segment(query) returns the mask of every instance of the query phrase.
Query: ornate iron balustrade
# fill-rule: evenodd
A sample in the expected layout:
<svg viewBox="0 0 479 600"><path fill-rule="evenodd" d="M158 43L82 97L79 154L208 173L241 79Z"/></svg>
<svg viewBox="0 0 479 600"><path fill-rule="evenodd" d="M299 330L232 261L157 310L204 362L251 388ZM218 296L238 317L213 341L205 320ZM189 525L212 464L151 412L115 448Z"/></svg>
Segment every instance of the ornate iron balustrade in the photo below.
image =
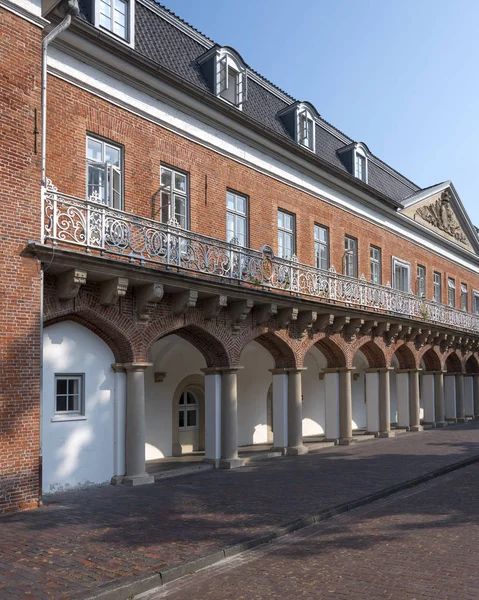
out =
<svg viewBox="0 0 479 600"><path fill-rule="evenodd" d="M359 280L337 273L333 267L326 271L300 263L295 259L287 260L276 257L268 245L257 251L181 229L175 222L164 224L117 210L93 200L84 200L59 193L50 183L44 194L44 221L45 239L84 248L88 252L98 252L126 259L132 263L158 265L208 277L225 279L251 286L340 304L423 321L427 325L444 325L458 330L479 333L479 316L440 304L385 286L367 282L363 274Z"/></svg>

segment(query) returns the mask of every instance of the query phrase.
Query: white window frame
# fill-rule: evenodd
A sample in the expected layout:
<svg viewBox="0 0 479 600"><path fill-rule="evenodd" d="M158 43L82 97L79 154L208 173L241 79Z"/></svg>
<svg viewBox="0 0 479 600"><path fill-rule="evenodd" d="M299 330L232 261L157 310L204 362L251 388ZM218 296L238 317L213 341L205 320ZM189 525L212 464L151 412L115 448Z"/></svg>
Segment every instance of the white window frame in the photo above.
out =
<svg viewBox="0 0 479 600"><path fill-rule="evenodd" d="M344 261L343 271L345 275L350 277L357 278L358 276L358 260L359 262L358 253L358 240L356 237L346 234L345 233L344 242L344 255L343 263ZM349 256L353 256L353 274L348 273L348 266L349 262L348 260ZM354 242L352 250L346 247L346 240L350 240Z"/></svg>
<svg viewBox="0 0 479 600"><path fill-rule="evenodd" d="M461 283L461 293L460 300L461 310L466 311L468 311L469 297L469 293L467 284L463 283ZM464 300L465 298L465 302L464 304Z"/></svg>
<svg viewBox="0 0 479 600"><path fill-rule="evenodd" d="M298 106L296 113L296 142L313 152L315 152L315 119L309 110L303 106ZM311 124L311 136L309 130L309 124Z"/></svg>
<svg viewBox="0 0 479 600"><path fill-rule="evenodd" d="M290 260L295 255L296 249L296 217L294 214L282 209L278 209L277 214L277 218L281 212L281 214L286 215L292 218L292 229L290 230L285 227L280 227L278 222L278 257L286 260ZM285 257L280 255L280 231L284 235L291 236L292 241L291 248L291 257Z"/></svg>
<svg viewBox="0 0 479 600"><path fill-rule="evenodd" d="M442 303L442 277L440 272L434 271L433 274L433 301L440 303ZM436 279L436 275L440 276L439 277L439 281L437 284ZM437 297L436 292L437 289L438 291L438 296L440 297Z"/></svg>
<svg viewBox="0 0 479 600"><path fill-rule="evenodd" d="M474 289L472 291L472 312L477 315L479 315L479 291L478 291Z"/></svg>
<svg viewBox="0 0 479 600"><path fill-rule="evenodd" d="M55 373L54 378L54 407L52 421L77 420L85 420L85 373ZM63 394L58 394L57 389L57 382L60 380L66 380L68 385L68 381L73 380L78 381L78 409L74 410L68 410L68 399L69 393ZM67 409L65 410L58 410L58 396L66 395Z"/></svg>
<svg viewBox="0 0 479 600"><path fill-rule="evenodd" d="M407 293L411 293L411 263L402 259L396 257L392 257L392 274L393 286L392 284L393 289ZM397 287L396 274L396 266L398 266L407 269L407 290L403 290Z"/></svg>
<svg viewBox="0 0 479 600"><path fill-rule="evenodd" d="M126 21L126 37L124 38L104 26L100 25L101 19L101 0L95 0L94 15L94 26L107 35L112 37L117 40L121 41L130 47L134 49L134 34L135 12L135 0L125 0L127 10ZM113 4L115 0L111 0Z"/></svg>
<svg viewBox="0 0 479 600"><path fill-rule="evenodd" d="M160 196L159 218L159 222L166 224L172 224L185 230L189 230L190 224L190 188L189 173L165 164L160 164ZM185 227L182 227L176 217L177 214L175 210L175 196L183 197L185 200ZM169 194L170 198L168 205L168 219L163 221L163 194ZM166 190L162 183L162 176L163 172L169 172L171 177L171 185L169 190ZM176 183L175 175L186 178L186 191L181 190L181 188L176 188Z"/></svg>
<svg viewBox="0 0 479 600"><path fill-rule="evenodd" d="M234 106L241 110L244 102L247 96L247 73L245 68L228 52L223 51L216 55L215 74L215 92L217 97ZM224 95L229 88L229 74L230 70L235 72L236 78L236 90L234 90L234 101Z"/></svg>
<svg viewBox="0 0 479 600"><path fill-rule="evenodd" d="M104 204L109 207L124 210L124 159L122 146L111 141L89 134L86 137L86 195L87 199L92 199ZM104 169L106 182L105 191L106 196L104 203L100 198L96 198L91 194L89 194L89 165ZM102 150L102 160L98 161L88 158L88 142L91 141L101 144ZM120 160L120 168L106 162L105 157L107 146L119 152ZM114 192L114 177L115 173L118 177L120 187L119 194L119 201L116 206L113 200Z"/></svg>
<svg viewBox="0 0 479 600"><path fill-rule="evenodd" d="M227 212L226 228L228 223L228 214L233 215L235 222L235 234L232 238L239 240L235 243L243 247L248 247L249 233L249 220L248 216L249 212L249 200L247 196L229 189L227 189L226 196L226 214ZM237 235L237 219L243 219L245 223L244 244L241 244ZM245 204L245 212L243 213L236 208L238 198L242 199ZM235 209L229 208L228 205L228 193L234 197L235 205ZM229 232L227 227L226 231L228 243L232 243L232 239L228 239Z"/></svg>
<svg viewBox="0 0 479 600"><path fill-rule="evenodd" d="M417 265L417 295L421 298L425 298L426 296L426 267L422 265ZM420 270L421 268L423 272L423 273L422 277L419 272Z"/></svg>
<svg viewBox="0 0 479 600"><path fill-rule="evenodd" d="M454 308L456 304L456 286L455 279L450 277L448 277L448 306Z"/></svg>
<svg viewBox="0 0 479 600"><path fill-rule="evenodd" d="M368 162L366 153L360 146L354 148L353 157L353 166L354 176L365 183L368 183ZM358 157L361 157L363 160L363 177L360 177L358 170Z"/></svg>
<svg viewBox="0 0 479 600"><path fill-rule="evenodd" d="M198 399L194 393L188 390L182 392L180 399L184 397L185 401L184 404L178 404L178 427L179 431L194 430L199 430L199 403ZM196 412L196 426L187 426L187 411ZM194 398L196 402L195 404L187 404L186 402L187 394L191 394ZM179 421L181 412L184 414L184 426L180 426Z"/></svg>
<svg viewBox="0 0 479 600"><path fill-rule="evenodd" d="M382 251L380 247L370 244L370 260L371 282L381 286L382 283ZM373 281L373 264L378 266L378 281ZM378 258L372 256L372 252L373 250L378 252Z"/></svg>
<svg viewBox="0 0 479 600"><path fill-rule="evenodd" d="M330 263L330 234L329 227L316 223L314 225L314 240L315 262L315 267L320 269L325 270L329 269ZM326 266L321 266L321 248L326 248ZM319 236L320 231L324 231L325 235L326 241L322 241L320 235Z"/></svg>

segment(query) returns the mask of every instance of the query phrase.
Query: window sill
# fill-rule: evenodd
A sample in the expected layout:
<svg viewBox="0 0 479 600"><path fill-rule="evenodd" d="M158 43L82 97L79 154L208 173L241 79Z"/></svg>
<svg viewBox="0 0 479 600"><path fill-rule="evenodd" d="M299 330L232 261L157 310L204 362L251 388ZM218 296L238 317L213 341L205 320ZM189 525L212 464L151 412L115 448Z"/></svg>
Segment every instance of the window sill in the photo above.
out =
<svg viewBox="0 0 479 600"><path fill-rule="evenodd" d="M83 415L57 415L51 418L51 422L55 422L74 421L82 421L87 420L87 417Z"/></svg>

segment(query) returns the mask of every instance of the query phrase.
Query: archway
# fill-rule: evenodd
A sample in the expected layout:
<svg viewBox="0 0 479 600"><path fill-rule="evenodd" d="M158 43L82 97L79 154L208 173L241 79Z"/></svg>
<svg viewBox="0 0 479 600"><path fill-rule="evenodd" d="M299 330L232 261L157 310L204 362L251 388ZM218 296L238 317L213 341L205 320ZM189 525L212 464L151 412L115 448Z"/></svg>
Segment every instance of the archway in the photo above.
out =
<svg viewBox="0 0 479 600"><path fill-rule="evenodd" d="M205 410L204 377L200 375L194 374L186 377L179 383L173 396L172 419L172 452L173 456L179 456L200 451L204 451L205 439Z"/></svg>
<svg viewBox="0 0 479 600"><path fill-rule="evenodd" d="M380 378L379 369L384 369L386 366L386 359L383 351L374 341L367 341L358 348L353 356L352 365L354 369L352 377L352 410L353 430L363 430L372 433L378 433L380 430L379 407L380 402Z"/></svg>

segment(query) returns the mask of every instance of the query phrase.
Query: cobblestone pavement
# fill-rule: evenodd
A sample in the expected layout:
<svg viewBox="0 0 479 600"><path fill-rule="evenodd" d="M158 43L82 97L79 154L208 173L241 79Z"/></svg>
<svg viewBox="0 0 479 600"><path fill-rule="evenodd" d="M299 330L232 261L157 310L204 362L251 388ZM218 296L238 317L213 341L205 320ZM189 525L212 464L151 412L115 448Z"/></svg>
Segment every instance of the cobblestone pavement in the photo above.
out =
<svg viewBox="0 0 479 600"><path fill-rule="evenodd" d="M475 465L335 518L325 523L310 527L268 545L166 585L156 591L139 596L137 600L266 600L270 599L293 600L444 600L470 600L479 598L478 546L479 528L479 465Z"/></svg>
<svg viewBox="0 0 479 600"><path fill-rule="evenodd" d="M303 516L313 515L326 508L349 501L472 456L479 455L479 421L464 425L402 435L392 439L375 440L348 447L337 447L298 457L288 457L261 462L232 471L211 471L190 476L160 481L153 485L135 488L108 486L56 495L55 502L37 510L0 517L0 599L21 598L67 598L124 577L147 574L168 565L176 565L206 553L256 537L281 524Z"/></svg>

